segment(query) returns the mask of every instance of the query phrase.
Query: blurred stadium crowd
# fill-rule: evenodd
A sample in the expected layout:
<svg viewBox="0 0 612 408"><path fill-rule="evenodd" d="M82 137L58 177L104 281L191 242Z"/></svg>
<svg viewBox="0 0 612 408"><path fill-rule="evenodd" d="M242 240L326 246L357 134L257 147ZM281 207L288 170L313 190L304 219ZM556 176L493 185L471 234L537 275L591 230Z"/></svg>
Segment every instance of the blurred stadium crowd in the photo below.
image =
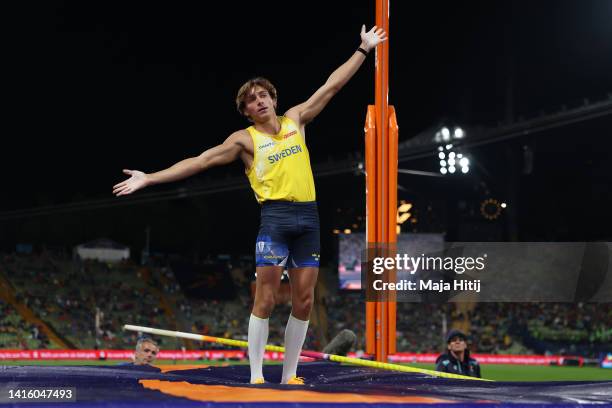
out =
<svg viewBox="0 0 612 408"><path fill-rule="evenodd" d="M249 313L252 300L251 278L254 268L249 262L236 262L219 272L230 276L231 280L205 279L206 293L225 292L224 298L193 296L198 292L180 283L170 263L159 262L146 266L125 262L111 264L97 261L84 261L46 252L38 254L0 253L0 349L76 348L81 349L132 349L136 341L137 333L122 331L123 324L134 324L246 340ZM560 354L596 357L612 349L612 308L611 304L530 303L428 304L398 303L397 351L424 353L438 353L444 347L444 333L452 327L459 328L471 334L473 352L499 354ZM319 350L342 329L349 328L357 334L356 351L365 350L364 335L365 307L360 292L339 291L330 279L321 278L318 286L314 310L305 348ZM290 311L289 302L280 302L271 319L269 344L282 344L284 327ZM171 338L160 338L160 347L168 349L220 349L219 344L203 344ZM322 271L322 276L333 273Z"/></svg>

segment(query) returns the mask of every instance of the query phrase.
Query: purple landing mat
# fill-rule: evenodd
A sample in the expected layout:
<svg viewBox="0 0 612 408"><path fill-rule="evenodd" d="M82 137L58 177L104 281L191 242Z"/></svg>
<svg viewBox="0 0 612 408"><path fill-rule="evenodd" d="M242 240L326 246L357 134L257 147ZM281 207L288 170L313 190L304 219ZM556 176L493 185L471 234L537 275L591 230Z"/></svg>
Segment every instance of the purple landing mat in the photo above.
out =
<svg viewBox="0 0 612 408"><path fill-rule="evenodd" d="M612 381L512 382L487 382L434 378L426 375L394 372L322 362L300 364L298 374L306 379L306 386L279 386L282 366L278 365L264 367L264 374L269 384L253 386L248 384L249 366L210 367L201 369L160 372L157 368L129 366L0 366L0 405L22 407L27 405L46 407L60 406L69 407L126 407L130 406L147 407L307 407L394 407L405 406L450 407L447 403L424 404L420 403L370 403L358 401L341 403L277 402L246 401L233 402L195 401L145 388L138 381L147 379L194 384L265 389L275 392L288 389L329 393L349 393L357 395L402 396L426 397L452 401L454 407L476 406L480 407L495 406L515 407L524 405L554 407L588 404L600 404L612 406ZM73 387L76 391L76 402L52 403L17 403L9 398L8 389L49 388Z"/></svg>

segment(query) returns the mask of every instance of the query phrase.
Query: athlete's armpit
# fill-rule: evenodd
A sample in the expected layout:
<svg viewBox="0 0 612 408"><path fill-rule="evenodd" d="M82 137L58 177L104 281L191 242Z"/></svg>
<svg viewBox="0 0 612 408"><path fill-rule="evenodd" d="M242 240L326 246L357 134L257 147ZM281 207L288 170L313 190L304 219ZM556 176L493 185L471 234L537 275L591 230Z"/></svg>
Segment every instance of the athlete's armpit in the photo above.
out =
<svg viewBox="0 0 612 408"><path fill-rule="evenodd" d="M230 136L221 144L205 151L198 158L198 162L201 166L201 170L205 170L212 167L228 164L232 162L238 158L245 147L244 136L239 132L235 132Z"/></svg>

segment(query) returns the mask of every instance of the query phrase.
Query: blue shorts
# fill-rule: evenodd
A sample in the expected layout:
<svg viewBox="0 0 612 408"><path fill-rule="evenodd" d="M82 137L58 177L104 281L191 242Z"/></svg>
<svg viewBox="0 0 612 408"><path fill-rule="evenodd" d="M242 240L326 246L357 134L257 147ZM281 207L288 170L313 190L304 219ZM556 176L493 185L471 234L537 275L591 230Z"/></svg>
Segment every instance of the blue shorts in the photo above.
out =
<svg viewBox="0 0 612 408"><path fill-rule="evenodd" d="M262 203L261 222L256 244L256 266L283 266L288 268L309 267L319 267L320 249L320 232L318 210L316 202L301 202L271 201Z"/></svg>

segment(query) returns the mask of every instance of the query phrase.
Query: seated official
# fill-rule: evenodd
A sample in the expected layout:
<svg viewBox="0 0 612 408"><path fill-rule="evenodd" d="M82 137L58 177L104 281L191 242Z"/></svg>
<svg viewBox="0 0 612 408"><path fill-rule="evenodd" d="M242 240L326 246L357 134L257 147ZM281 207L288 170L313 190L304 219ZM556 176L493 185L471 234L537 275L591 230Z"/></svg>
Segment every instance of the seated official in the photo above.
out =
<svg viewBox="0 0 612 408"><path fill-rule="evenodd" d="M159 348L156 342L150 338L145 337L138 340L135 350L134 361L134 365L152 365L155 361L159 352Z"/></svg>
<svg viewBox="0 0 612 408"><path fill-rule="evenodd" d="M135 353L133 358L133 362L129 363L124 363L118 365L122 366L151 366L155 361L159 352L159 348L156 342L152 339L148 337L142 337L138 339L135 349Z"/></svg>
<svg viewBox="0 0 612 408"><path fill-rule="evenodd" d="M479 363L475 359L470 357L470 353L467 344L467 336L459 330L452 330L448 333L447 340L447 352L439 356L436 361L436 371L444 372L474 377L481 378L481 375Z"/></svg>

